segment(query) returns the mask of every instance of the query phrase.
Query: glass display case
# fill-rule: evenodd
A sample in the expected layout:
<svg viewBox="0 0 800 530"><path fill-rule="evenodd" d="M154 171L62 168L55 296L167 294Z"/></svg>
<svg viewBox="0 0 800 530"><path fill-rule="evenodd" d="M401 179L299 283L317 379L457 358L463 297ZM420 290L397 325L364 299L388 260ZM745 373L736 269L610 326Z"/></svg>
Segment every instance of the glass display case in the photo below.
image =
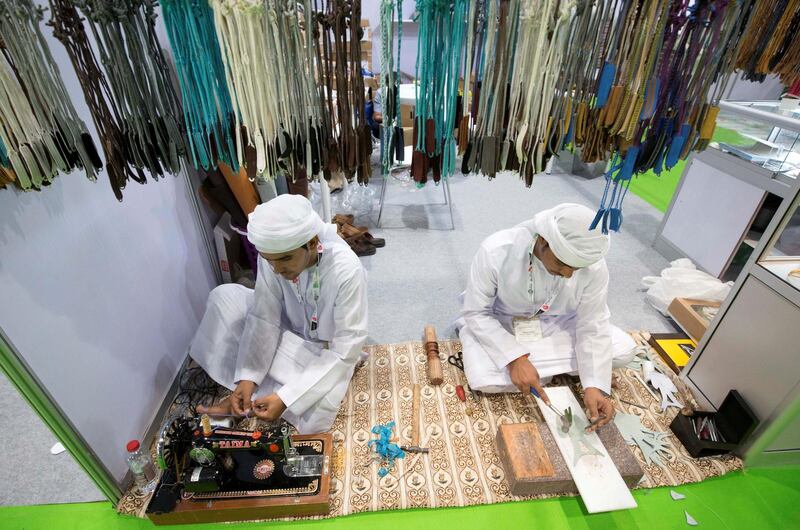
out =
<svg viewBox="0 0 800 530"><path fill-rule="evenodd" d="M800 291L800 198L797 198L788 210L758 261L760 265L771 273Z"/></svg>
<svg viewBox="0 0 800 530"><path fill-rule="evenodd" d="M796 179L800 174L800 104L800 100L786 99L781 101L722 101L717 119L717 126L710 146L771 171L779 180Z"/></svg>

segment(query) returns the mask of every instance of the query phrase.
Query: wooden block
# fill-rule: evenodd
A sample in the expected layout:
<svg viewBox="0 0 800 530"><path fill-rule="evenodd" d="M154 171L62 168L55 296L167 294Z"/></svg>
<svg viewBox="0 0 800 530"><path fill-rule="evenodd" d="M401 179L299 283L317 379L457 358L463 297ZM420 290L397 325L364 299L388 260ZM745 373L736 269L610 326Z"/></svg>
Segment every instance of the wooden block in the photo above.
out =
<svg viewBox="0 0 800 530"><path fill-rule="evenodd" d="M526 425L524 424L506 424L499 427L496 439L501 462L504 469L510 492L514 495L527 496L542 494L577 494L578 490L572 477L549 429L541 424L536 424L538 433L553 470L553 475L525 478L526 474L509 465L511 451L515 451L512 444L507 441L511 439L505 432L513 425ZM615 424L612 422L598 429L597 434L628 487L632 488L637 485L643 476L643 471L638 461L624 440Z"/></svg>
<svg viewBox="0 0 800 530"><path fill-rule="evenodd" d="M575 459L577 449L573 437L561 434L559 417L539 399L537 399L549 430L560 452L580 494L588 513L596 513L635 508L637 505L611 456L596 433L587 433L583 438L584 445L590 446L593 452ZM561 411L571 408L574 420L573 429L583 429L589 424L582 407L568 386L547 388L547 393L554 408Z"/></svg>
<svg viewBox="0 0 800 530"><path fill-rule="evenodd" d="M520 423L518 424L504 424L499 427L496 440L500 459L506 472L506 476L510 489L513 493L526 487L529 482L541 477L553 477L555 472L540 435L538 426L534 423Z"/></svg>

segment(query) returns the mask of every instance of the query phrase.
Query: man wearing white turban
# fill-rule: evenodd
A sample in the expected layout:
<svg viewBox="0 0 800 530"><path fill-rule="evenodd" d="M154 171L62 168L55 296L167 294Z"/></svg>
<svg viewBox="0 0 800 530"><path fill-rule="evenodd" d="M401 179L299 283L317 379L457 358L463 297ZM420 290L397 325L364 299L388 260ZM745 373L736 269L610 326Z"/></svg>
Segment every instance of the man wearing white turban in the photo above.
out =
<svg viewBox="0 0 800 530"><path fill-rule="evenodd" d="M330 430L357 363L366 356L362 350L367 334L367 292L366 273L352 250L337 234L335 225L323 223L306 198L298 195L281 195L258 207L249 215L248 238L260 253L255 291L234 283L217 287L210 294L205 314L191 346L190 355L215 381L233 391L229 401L212 408L210 412L244 414L251 412L269 422L283 417L304 434Z"/></svg>
<svg viewBox="0 0 800 530"><path fill-rule="evenodd" d="M472 389L487 392L529 391L533 387L548 402L541 380L562 373L579 374L585 392L584 400L592 421L599 420L594 429L610 421L614 413L613 406L604 393L610 392L612 366L623 366L633 358L635 343L630 336L609 323L610 313L606 303L609 274L604 257L609 247L609 237L598 230L588 230L595 213L585 206L567 203L539 213L532 219L509 229L496 232L484 240L472 264L460 316L456 323L462 345L465 374Z"/></svg>

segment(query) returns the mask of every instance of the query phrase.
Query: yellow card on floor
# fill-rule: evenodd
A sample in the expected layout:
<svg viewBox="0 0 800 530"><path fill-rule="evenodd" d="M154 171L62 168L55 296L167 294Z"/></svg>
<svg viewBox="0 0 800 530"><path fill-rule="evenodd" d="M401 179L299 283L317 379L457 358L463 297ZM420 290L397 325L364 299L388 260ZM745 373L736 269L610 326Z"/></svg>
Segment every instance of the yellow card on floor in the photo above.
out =
<svg viewBox="0 0 800 530"><path fill-rule="evenodd" d="M516 340L520 343L528 343L535 342L543 338L541 323L538 316L533 316L531 317L514 317L512 321L513 328Z"/></svg>

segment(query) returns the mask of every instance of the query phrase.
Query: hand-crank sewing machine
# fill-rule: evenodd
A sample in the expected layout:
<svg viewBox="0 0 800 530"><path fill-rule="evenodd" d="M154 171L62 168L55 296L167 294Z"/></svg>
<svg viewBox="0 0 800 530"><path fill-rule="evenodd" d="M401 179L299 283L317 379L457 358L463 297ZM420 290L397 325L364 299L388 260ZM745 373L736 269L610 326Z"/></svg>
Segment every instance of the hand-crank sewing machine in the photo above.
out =
<svg viewBox="0 0 800 530"><path fill-rule="evenodd" d="M146 513L155 524L171 524L230 521L288 516L327 514L329 509L330 458L333 438L330 433L315 435L290 435L286 425L274 429L254 430L212 426L208 416L174 416L165 421L160 431L157 446L157 463L163 472Z"/></svg>

